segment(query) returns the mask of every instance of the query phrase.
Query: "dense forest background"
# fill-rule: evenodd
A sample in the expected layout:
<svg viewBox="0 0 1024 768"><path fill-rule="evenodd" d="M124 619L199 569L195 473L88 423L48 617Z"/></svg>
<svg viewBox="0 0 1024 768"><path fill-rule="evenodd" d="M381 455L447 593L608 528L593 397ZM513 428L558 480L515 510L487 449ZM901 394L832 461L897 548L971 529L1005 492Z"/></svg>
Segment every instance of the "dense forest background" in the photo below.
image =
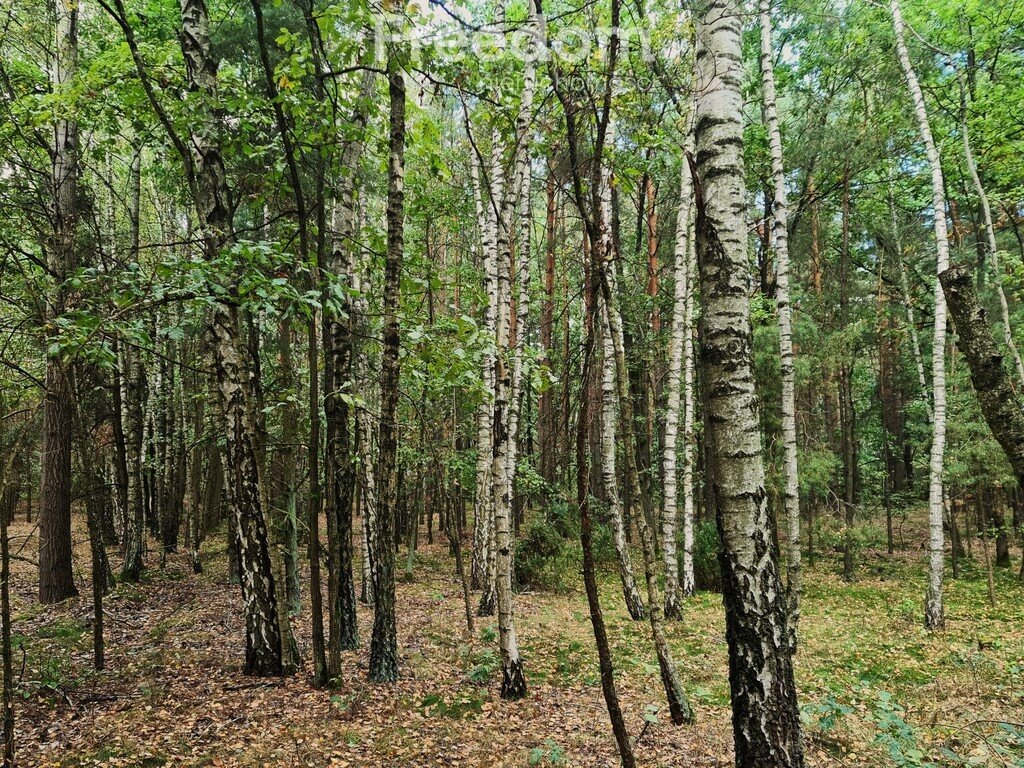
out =
<svg viewBox="0 0 1024 768"><path fill-rule="evenodd" d="M791 0L411 2L307 0L9 0L0 11L0 527L4 765L764 765L1024 766L1024 646L1019 607L1024 593L1024 366L1019 352L1024 271L1024 2Z"/></svg>

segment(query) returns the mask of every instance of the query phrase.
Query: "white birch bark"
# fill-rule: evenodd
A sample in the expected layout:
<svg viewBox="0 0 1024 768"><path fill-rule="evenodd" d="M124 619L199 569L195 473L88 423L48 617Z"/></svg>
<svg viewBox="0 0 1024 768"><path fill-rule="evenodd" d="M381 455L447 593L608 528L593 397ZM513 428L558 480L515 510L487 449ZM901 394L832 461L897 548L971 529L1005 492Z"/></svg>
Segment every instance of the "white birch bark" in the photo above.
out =
<svg viewBox="0 0 1024 768"><path fill-rule="evenodd" d="M695 502L694 491L694 438L695 402L694 325L696 265L695 235L692 215L688 224L689 230L686 266L688 288L685 303L685 333L683 339L683 468L682 480L683 488L683 550L681 582L681 591L684 596L691 596L696 590L693 559Z"/></svg>
<svg viewBox="0 0 1024 768"><path fill-rule="evenodd" d="M792 312L789 281L788 224L788 205L781 133L777 109L771 33L772 29L769 0L760 0L761 54L761 69L765 120L769 137L774 198L772 233L777 260L776 291L778 313L781 375L783 463L785 485L784 500L786 517L787 601L788 630L791 648L797 648L797 631L800 614L801 583L800 508L795 408L795 380L792 332Z"/></svg>
<svg viewBox="0 0 1024 768"><path fill-rule="evenodd" d="M673 308L666 389L667 393L664 440L662 532L665 575L665 618L679 618L681 614L681 597L693 591L692 576L686 588L681 585L677 552L678 503L677 483L678 443L681 391L687 334L689 330L687 314L690 289L688 267L690 239L690 219L692 203L692 178L685 158L682 165L674 256L674 281ZM685 445L687 438L687 420L683 413L683 440ZM686 143L688 151L691 144L688 131ZM691 472L691 509L692 513L692 476ZM684 474L688 457L684 456ZM689 560L692 575L692 555ZM692 537L692 522L689 527ZM684 532L688 524L684 521Z"/></svg>
<svg viewBox="0 0 1024 768"><path fill-rule="evenodd" d="M929 501L929 576L925 607L925 625L932 630L944 626L943 603L944 532L943 527L943 478L946 419L945 345L947 320L946 301L937 276L934 287L935 300L934 329L932 355L933 403L933 437L930 458ZM931 171L933 214L933 222L937 253L937 275L946 270L949 264L949 248L945 210L946 204L940 156L932 134L923 95L906 46L903 20L898 0L890 0L898 56L913 101L915 112Z"/></svg>
<svg viewBox="0 0 1024 768"><path fill-rule="evenodd" d="M605 306L605 302L601 299L599 311L602 321L602 398L601 473L612 525L613 541L617 556L624 600L628 613L634 621L646 617L646 609L637 587L627 541L624 509L619 490L616 466L616 440L619 417L619 398L616 375L616 351L610 315L616 309ZM614 268L611 226L611 172L604 168L601 196L601 248L607 260L606 268L609 280L614 286ZM615 135L615 121L613 116L609 116L605 142L612 145Z"/></svg>
<svg viewBox="0 0 1024 768"><path fill-rule="evenodd" d="M800 718L786 625L786 604L767 499L758 407L753 369L753 343L749 301L750 278L748 257L743 154L743 69L741 36L744 14L739 0L700 0L696 10L696 90L694 171L696 175L697 243L702 307L699 340L709 478L722 548L720 555L729 660L736 768L799 768L804 765Z"/></svg>
<svg viewBox="0 0 1024 768"><path fill-rule="evenodd" d="M651 628L662 681L673 722L677 724L692 722L693 712L688 701L664 631L663 621L664 617L662 597L659 593L655 534L638 502L640 487L636 465L632 427L633 415L621 314L618 308L615 264L618 257L611 231L612 214L611 201L611 187L613 180L610 167L606 165L602 168L602 185L599 217L600 245L605 268L595 279L601 280L603 319L606 324L606 356L610 350L614 365L614 379L619 408L618 422L624 435L624 453L627 494L632 512L630 518L636 521L640 534L648 608L647 613ZM607 137L614 137L613 122L609 117Z"/></svg>
<svg viewBox="0 0 1024 768"><path fill-rule="evenodd" d="M493 407L494 389L493 374L494 370L495 296L497 285L497 266L495 262L495 219L489 208L485 209L480 179L479 159L474 151L469 165L473 188L473 198L476 205L476 217L480 227L480 251L483 258L483 292L486 302L483 312L483 335L486 342L480 369L481 391L480 403L476 411L476 489L473 506L473 560L471 565L473 586L483 588L486 567L490 522L490 494L489 475L493 444L490 421L494 414ZM466 124L468 130L469 120L467 115Z"/></svg>

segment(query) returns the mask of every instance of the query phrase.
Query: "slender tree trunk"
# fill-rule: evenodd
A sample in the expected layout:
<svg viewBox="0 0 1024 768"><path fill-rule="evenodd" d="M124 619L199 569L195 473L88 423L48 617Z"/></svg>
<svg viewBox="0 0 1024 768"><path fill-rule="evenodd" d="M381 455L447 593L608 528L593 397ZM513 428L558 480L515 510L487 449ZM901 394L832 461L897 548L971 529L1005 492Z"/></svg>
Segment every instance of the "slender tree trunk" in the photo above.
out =
<svg viewBox="0 0 1024 768"><path fill-rule="evenodd" d="M946 305L942 287L936 278L933 346L932 350L933 406L934 411L932 444L930 462L929 504L929 576L925 607L925 626L930 629L939 629L944 626L942 585L944 558L943 504L943 474L946 420L945 342L946 336ZM931 171L933 219L937 253L937 275L943 272L949 267L949 247L947 233L945 191L939 151L933 139L922 91L911 63L904 35L904 25L898 0L890 0L898 56L913 102L921 136L925 146Z"/></svg>
<svg viewBox="0 0 1024 768"><path fill-rule="evenodd" d="M614 244L608 233L611 174L606 171L599 224L601 243L594 245L605 265L599 277L605 317L615 363L615 380L620 410L617 422L623 435L626 487L630 516L638 525L641 540L648 605L648 614L663 684L673 722L677 724L687 723L693 721L693 712L689 704L664 632L664 606L658 588L657 558L654 535L644 510L638 509L636 503L641 495L636 462L633 409L629 389L629 379L623 337L622 323L617 301L613 251Z"/></svg>
<svg viewBox="0 0 1024 768"><path fill-rule="evenodd" d="M13 703L15 686L13 669L12 626L10 588L10 557L8 523L6 516L0 515L0 658L2 658L2 694L0 694L0 707L2 711L3 735L3 768L15 768L15 724Z"/></svg>
<svg viewBox="0 0 1024 768"><path fill-rule="evenodd" d="M684 596L691 596L696 590L693 553L694 543L695 496L694 480L697 458L695 452L695 367L694 344L695 284L697 276L694 217L690 214L686 268L688 286L685 304L685 334L683 340L683 512L683 548L681 589Z"/></svg>
<svg viewBox="0 0 1024 768"><path fill-rule="evenodd" d="M400 377L399 342L399 314L401 295L400 279L404 245L405 79L400 65L393 53L388 60L389 103L390 107L387 212L387 251L383 292L384 320L381 372L381 413L378 431L378 456L377 471L379 490L373 558L374 619L370 653L370 679L375 682L392 682L397 679L398 669L397 636L395 610L395 554L394 539L395 515L398 499L396 468L398 432L398 408Z"/></svg>
<svg viewBox="0 0 1024 768"><path fill-rule="evenodd" d="M226 441L225 460L227 499L238 534L242 595L246 617L246 672L259 675L274 675L282 673L282 647L273 574L260 486L261 477L255 426L243 360L238 308L217 302L212 309L210 319L213 341L213 356ZM200 129L192 135L191 155L183 158L194 176L194 194L205 258L212 263L232 240L232 206L225 168L218 144L212 139L216 113L199 118ZM189 90L202 94L209 105L217 102L217 63L210 44L207 9L204 0L182 0L182 46Z"/></svg>
<svg viewBox="0 0 1024 768"><path fill-rule="evenodd" d="M496 379L494 454L494 515L496 558L496 585L500 649L502 660L502 698L517 699L526 695L527 688L514 621L512 515L517 456L518 432L523 384L523 357L528 328L531 230L529 133L531 129L533 100L536 83L536 48L538 40L534 7L531 0L529 15L531 35L524 66L524 81L516 123L515 146L512 177L514 194L505 201L506 224L510 234L514 217L519 221L518 244L518 268L514 285L519 289L514 316L512 296L514 286L509 284L505 304L500 305L498 364ZM511 271L511 247L506 247L502 266ZM515 320L514 338L508 325Z"/></svg>
<svg viewBox="0 0 1024 768"><path fill-rule="evenodd" d="M483 590L480 601L479 615L491 615L493 610L493 586L489 583L488 572L490 528L492 516L492 497L489 479L493 448L493 435L492 426L493 412L495 351L491 341L494 337L497 314L497 288L496 201L485 202L480 176L479 159L474 153L471 165L477 219L481 227L481 245L483 264L485 307L483 329L488 341L482 356L482 398L476 415L477 452L474 509L474 544L471 571L471 580L474 587Z"/></svg>
<svg viewBox="0 0 1024 768"><path fill-rule="evenodd" d="M583 555L583 575L593 631L599 659L602 690L623 768L635 768L636 761L616 690L612 656L601 606L593 553L589 482L588 456L590 381L593 375L594 339L599 308L596 281L592 278L585 281L588 291L583 344L583 365L577 426L575 442L577 502L580 516L580 536ZM604 268L591 253L590 263L585 264L588 274Z"/></svg>
<svg viewBox="0 0 1024 768"><path fill-rule="evenodd" d="M664 433L662 532L665 575L665 617L671 619L681 618L681 597L693 593L692 566L692 548L687 558L685 537L688 521L684 520L684 556L690 569L688 578L686 565L681 585L677 554L678 496L677 489L678 429L680 411L681 388L689 327L687 314L690 291L689 279L690 221L692 206L692 182L689 170L684 160L681 176L674 256L674 281L673 308L668 358L667 393ZM684 496L689 490L690 498L689 511L692 515L692 469L687 466L692 457L687 448L688 430L686 407L683 411L683 444ZM686 472L690 470L690 487L686 488ZM685 141L689 150L691 142L689 130ZM692 520L688 529L692 539ZM684 516L687 512L687 505L684 499Z"/></svg>
<svg viewBox="0 0 1024 768"><path fill-rule="evenodd" d="M748 305L749 283L743 184L741 9L735 0L702 0L696 13L697 60L696 161L691 160L697 193L697 247L702 309L699 339L710 489L721 541L720 559L725 607L736 766L740 768L799 768L804 763L800 721L787 622L787 607L781 581L772 515L767 503L761 438L753 373L752 332Z"/></svg>
<svg viewBox="0 0 1024 768"><path fill-rule="evenodd" d="M777 109L772 40L772 25L769 0L760 0L761 64L765 120L769 135L773 187L772 232L777 261L776 292L778 314L782 392L782 427L785 511L786 515L786 568L788 627L791 648L795 651L800 613L801 579L800 524L800 508L796 424L796 396L791 305L789 279L788 222L788 205L781 133Z"/></svg>

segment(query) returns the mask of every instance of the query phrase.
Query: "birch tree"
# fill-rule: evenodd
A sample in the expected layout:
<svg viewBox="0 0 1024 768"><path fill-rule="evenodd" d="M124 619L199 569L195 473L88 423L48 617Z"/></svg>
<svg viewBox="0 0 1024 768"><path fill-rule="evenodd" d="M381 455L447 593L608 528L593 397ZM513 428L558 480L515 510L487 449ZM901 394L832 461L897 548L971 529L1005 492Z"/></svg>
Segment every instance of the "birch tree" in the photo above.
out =
<svg viewBox="0 0 1024 768"><path fill-rule="evenodd" d="M697 252L702 306L699 349L711 494L721 540L721 564L726 621L736 766L740 768L798 768L803 765L803 748L787 623L787 615L770 510L767 501L757 399L754 387L752 333L748 300L750 279L747 263L742 123L742 9L735 0L703 0L696 9L696 59L695 162Z"/></svg>
<svg viewBox="0 0 1024 768"><path fill-rule="evenodd" d="M681 614L680 597L693 593L692 562L692 542L689 548L684 540L685 561L683 580L681 585L676 544L678 523L677 467L678 456L677 441L679 430L681 394L690 403L689 393L682 393L681 388L684 375L684 360L688 352L687 336L690 332L688 312L690 297L689 275L690 221L692 205L692 182L688 165L684 162L682 167L674 255L674 280L673 309L668 360L667 396L664 435L662 532L665 575L665 618L679 618ZM692 418L692 411L688 414L685 405L683 409L684 479L684 495L688 496L689 505L684 499L684 537L688 533L692 540L692 469L689 465L691 455L688 449L688 415ZM686 144L690 143L688 130ZM687 471L690 483L687 488ZM692 353L688 362L692 364Z"/></svg>
<svg viewBox="0 0 1024 768"><path fill-rule="evenodd" d="M982 220L986 235L986 243L993 271L995 286L1000 308L1000 318L1005 344L1014 366L1018 382L1024 386L1024 362L1014 339L1009 307L1003 284L1004 276L999 257L995 234L995 228L988 196L982 183L972 149L967 116L966 90L963 83L963 75L960 73L958 80L961 98L961 130L965 161L970 176L981 206Z"/></svg>
<svg viewBox="0 0 1024 768"><path fill-rule="evenodd" d="M764 115L769 137L773 189L772 234L777 262L776 286L782 391L782 427L785 513L786 517L786 560L788 627L791 648L796 649L801 595L800 508L796 426L795 381L789 272L788 233L788 206L781 134L777 110L772 41L772 25L769 0L760 0L759 15L760 19L761 63Z"/></svg>
<svg viewBox="0 0 1024 768"><path fill-rule="evenodd" d="M215 302L208 315L221 418L226 441L224 466L228 504L237 535L242 595L246 620L245 671L261 676L282 673L282 647L265 517L250 384L245 369L238 307L221 301ZM209 20L205 0L181 0L180 40L188 89L203 104L187 137L180 134L160 102L122 0L115 0L114 7L104 6L121 27L148 100L181 159L197 216L199 244L206 263L213 265L223 249L230 246L234 238L232 197L218 137L217 76L218 61L213 53L209 35Z"/></svg>
<svg viewBox="0 0 1024 768"><path fill-rule="evenodd" d="M946 303L941 284L936 276L934 283L934 297L935 301L932 361L933 434L929 470L929 572L925 606L925 626L930 629L941 629L944 625L943 588L944 546L944 499L943 478L946 429L946 382L945 369L946 319ZM945 188L939 152L932 135L930 123L920 85L910 59L905 39L905 25L898 0L890 0L897 52L912 100L920 134L925 147L931 173L933 221L937 255L937 276L949 267L949 247L947 229Z"/></svg>

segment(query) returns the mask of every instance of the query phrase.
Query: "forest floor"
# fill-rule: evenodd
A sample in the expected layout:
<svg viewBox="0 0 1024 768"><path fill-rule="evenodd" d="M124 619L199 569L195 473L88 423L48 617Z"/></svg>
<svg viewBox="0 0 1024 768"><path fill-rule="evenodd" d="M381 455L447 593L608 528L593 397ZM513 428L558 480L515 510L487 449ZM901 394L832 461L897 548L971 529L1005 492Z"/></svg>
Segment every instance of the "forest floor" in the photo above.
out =
<svg viewBox="0 0 1024 768"><path fill-rule="evenodd" d="M568 593L524 593L517 597L517 624L530 686L527 700L509 703L500 700L495 619L479 619L475 635L466 633L462 595L445 545L421 546L413 582L397 585L401 679L394 685L372 686L366 679L371 610L360 605L361 649L345 654L343 685L333 692L313 688L307 668L291 679L256 679L241 674L244 634L238 587L227 583L223 535L206 544L203 575L193 575L183 555L170 555L163 569L152 552L142 584L120 585L107 601L107 670L95 673L91 664L91 605L84 571L78 579L82 598L45 608L35 604L34 528L20 521L12 525L13 579L17 738L20 766L64 766L616 766L616 753L602 698L586 600L577 577ZM1024 766L1024 588L1016 578L1020 552L1014 549L1014 569L996 571L997 606L989 606L984 568L969 564L961 579L946 583L946 632L929 634L921 628L924 552L916 550L889 555L867 548L860 553L858 581L848 585L838 577L835 557L807 569L800 652L796 662L810 766ZM685 603L685 618L667 629L698 720L693 726L676 727L667 719L648 624L627 619L614 575L602 576L602 594L623 704L642 766L725 766L731 764L727 661L721 596L705 592ZM305 659L309 658L309 617L303 612L295 627ZM79 568L89 561L83 531L79 531Z"/></svg>

